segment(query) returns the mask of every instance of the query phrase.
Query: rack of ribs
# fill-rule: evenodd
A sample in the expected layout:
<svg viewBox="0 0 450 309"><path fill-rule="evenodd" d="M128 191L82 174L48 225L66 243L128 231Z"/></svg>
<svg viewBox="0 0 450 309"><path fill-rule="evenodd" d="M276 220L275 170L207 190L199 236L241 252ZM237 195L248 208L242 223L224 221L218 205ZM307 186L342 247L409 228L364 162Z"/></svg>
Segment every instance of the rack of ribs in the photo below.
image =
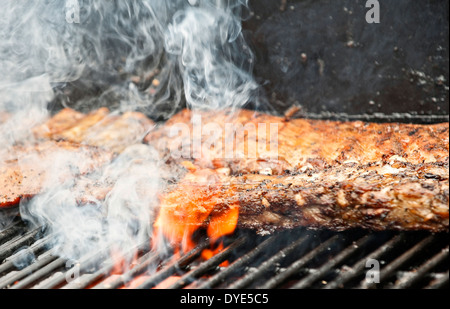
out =
<svg viewBox="0 0 450 309"><path fill-rule="evenodd" d="M177 229L193 230L197 226L208 226L212 221L216 222L232 209L237 209L239 213L238 227L255 229L264 234L275 230L302 226L310 228L327 228L333 230L360 228L376 230L411 230L448 231L449 183L449 123L429 125L382 123L347 122L283 118L246 110L236 112L197 112L197 118L192 111L184 110L145 138L147 142L156 146L169 163L186 166L186 172L179 182L170 186L162 196L160 208L160 220L178 225ZM217 143L205 143L201 157L171 157L172 150L196 143L189 132L195 131L196 122L192 119L201 119L203 127L212 122L218 124L217 128L225 128L227 122L238 124L234 142L235 147L246 150L250 147L256 147L256 157L223 158L226 137L224 129ZM256 130L247 130L261 124L274 124L278 126L278 147L276 155L270 150L266 133L261 145L251 145L261 139ZM182 131L174 138L172 128L180 123L191 129ZM211 135L202 136L202 141L206 141Z"/></svg>

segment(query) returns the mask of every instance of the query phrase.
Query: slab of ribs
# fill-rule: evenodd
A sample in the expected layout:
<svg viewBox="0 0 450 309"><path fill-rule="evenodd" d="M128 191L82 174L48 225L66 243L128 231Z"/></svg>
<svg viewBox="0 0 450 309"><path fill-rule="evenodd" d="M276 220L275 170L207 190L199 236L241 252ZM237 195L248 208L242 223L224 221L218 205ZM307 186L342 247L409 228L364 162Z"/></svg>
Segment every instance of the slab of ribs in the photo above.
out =
<svg viewBox="0 0 450 309"><path fill-rule="evenodd" d="M31 198L52 185L46 178L54 160L52 154L63 153L71 163L71 178L75 175L74 190L101 198L107 194L110 182L88 181L84 177L112 161L130 145L145 144L155 149L161 159L161 171L164 182L159 197L159 218L171 218L171 222L182 222L181 226L168 228L199 228L231 218L223 215L233 211L238 214L237 227L257 230L261 234L298 227L317 229L344 230L358 228L373 230L425 230L433 232L449 231L449 124L419 125L415 124L351 122L299 119L275 116L248 110L226 111L193 111L185 109L163 124L157 125L142 114L134 112L114 114L104 108L85 114L66 108L33 130L31 142L19 142L4 155L0 170L0 209L14 207L24 198ZM224 155L231 139L237 155L232 157ZM275 152L268 144L276 136L277 147ZM229 124L233 124L232 139L227 137ZM263 123L266 135L250 128L260 128ZM200 155L194 155L195 145L201 145ZM276 132L269 131L270 124L276 124ZM183 128L174 135L175 126ZM194 135L201 128L202 135Z"/></svg>

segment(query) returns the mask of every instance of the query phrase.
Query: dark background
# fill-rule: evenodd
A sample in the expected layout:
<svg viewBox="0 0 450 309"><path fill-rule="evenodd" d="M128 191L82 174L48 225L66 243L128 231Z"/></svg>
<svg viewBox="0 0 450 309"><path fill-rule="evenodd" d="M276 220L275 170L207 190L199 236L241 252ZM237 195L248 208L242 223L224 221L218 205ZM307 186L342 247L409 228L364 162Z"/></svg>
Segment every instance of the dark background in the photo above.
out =
<svg viewBox="0 0 450 309"><path fill-rule="evenodd" d="M366 19L366 0L249 0L249 7L243 14L243 33L255 56L253 74L262 88L261 95L268 104L261 108L282 114L294 104L302 109L295 116L302 117L347 120L390 121L429 123L448 121L449 107L449 0L380 0L380 24L367 24ZM85 111L104 105L114 109L113 103L119 101L113 96L98 100L99 95L112 85L125 85L120 89L128 89L129 76L106 73L101 67L100 70L86 71L83 77L74 82L56 86L57 96L52 107L56 110L66 105ZM170 97L162 99L163 104L142 110L152 118L163 121L185 106L183 98ZM152 80L138 86L145 103ZM119 54L111 57L120 63L122 49L114 48ZM95 26L97 21L92 19L90 23L78 25L88 27ZM166 64L164 53L160 64ZM146 69L144 64L141 69L145 74ZM133 34L133 29L124 29ZM251 103L245 107L255 107Z"/></svg>
<svg viewBox="0 0 450 309"><path fill-rule="evenodd" d="M251 0L244 24L245 34L256 55L254 73L259 83L263 86L270 103L282 112L294 104L299 104L303 109L303 113L312 116L322 117L335 113L354 115L368 114L376 118L397 113L406 113L425 122L446 119L435 115L449 115L449 0L380 0L380 24L367 24L365 17L368 10L365 0Z"/></svg>

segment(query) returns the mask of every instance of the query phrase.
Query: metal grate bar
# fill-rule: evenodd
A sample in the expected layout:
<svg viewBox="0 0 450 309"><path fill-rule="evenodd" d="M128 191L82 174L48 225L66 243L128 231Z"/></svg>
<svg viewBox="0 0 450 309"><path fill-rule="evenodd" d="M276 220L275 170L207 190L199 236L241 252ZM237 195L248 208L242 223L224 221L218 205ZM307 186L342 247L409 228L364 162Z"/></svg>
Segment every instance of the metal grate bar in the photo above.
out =
<svg viewBox="0 0 450 309"><path fill-rule="evenodd" d="M214 256L208 260L204 262L198 267L189 272L184 275L176 282L169 287L169 289L179 289L186 285L190 283L195 279L203 274L212 268L218 265L227 259L231 255L233 251L241 246L246 243L247 239L244 237L239 239L234 242L224 250Z"/></svg>
<svg viewBox="0 0 450 309"><path fill-rule="evenodd" d="M116 289L127 284L135 278L143 273L148 270L151 265L155 265L159 260L159 256L153 252L149 252L141 257L138 262L136 266L124 274L113 279L108 281L107 283L102 282L97 285L92 288L94 289Z"/></svg>
<svg viewBox="0 0 450 309"><path fill-rule="evenodd" d="M301 230L300 235L291 231L264 237L258 236L254 243L248 233L237 237L225 239L228 245L216 255L205 261L199 257L203 250L210 247L210 239L205 239L196 248L181 256L167 254L163 256L149 249L150 242L133 247L123 255L126 260L129 252L134 256L132 267L126 272L116 275L110 275L117 261L111 253L108 247L91 253L76 264L82 274L79 278L73 281L67 280L67 276L74 268L68 269L65 259L58 257L49 246L54 238L50 235L41 239L42 228L25 231L26 226L22 224L15 224L1 232L0 244L0 255L7 257L0 266L0 288L22 289L27 288L41 289L64 288L76 288L113 289L125 287L128 283L139 284L138 289L152 288L172 276L176 276L167 288L172 289L189 288L204 289L218 287L237 289L257 287L265 289L282 288L301 289L318 287L321 279L325 279L323 288L389 288L402 289L420 287L427 289L441 289L449 286L449 271L445 263L449 256L446 234L414 233L365 233L361 234L325 233ZM380 286L363 281L368 258L387 260L380 272ZM227 267L218 267L226 259L234 261ZM277 271L282 264L283 272ZM251 267L252 271L246 272L247 267Z"/></svg>
<svg viewBox="0 0 450 309"><path fill-rule="evenodd" d="M319 245L304 256L300 259L291 264L291 265L282 272L273 277L265 284L260 287L262 289L269 289L279 285L288 278L299 271L300 268L310 261L315 257L334 243L339 240L339 236L335 235L323 243Z"/></svg>
<svg viewBox="0 0 450 309"><path fill-rule="evenodd" d="M78 279L71 282L63 288L67 289L71 289L75 288L80 289L86 288L92 285L96 282L104 278L109 275L114 267L118 262L117 258L113 258L109 254L106 259L102 264L103 266L98 269L92 274L85 274L82 278L78 278ZM111 248L105 248L105 249L97 251L97 253L84 258L77 264L82 266L80 270L85 270L86 266L90 265L95 261L99 259L99 255L101 256ZM126 251L124 254L124 258L127 258L133 255L137 252L144 250L149 246L145 243L138 246L134 246ZM63 277L55 278L53 284L57 285L61 283L61 280L64 280L65 276ZM51 284L48 282L47 286Z"/></svg>
<svg viewBox="0 0 450 309"><path fill-rule="evenodd" d="M6 258L12 255L18 250L23 247L28 246L29 246L35 242L37 237L41 233L42 229L40 227L30 231L23 235L19 235L15 237L1 246L0 249L0 261L2 261Z"/></svg>
<svg viewBox="0 0 450 309"><path fill-rule="evenodd" d="M272 269L276 263L284 258L291 253L296 249L301 246L308 240L310 235L305 235L296 241L292 244L278 252L277 254L273 256L268 260L262 263L260 267L254 272L249 273L228 287L230 289L240 289L244 288L248 285L253 281L254 281L263 275L268 271Z"/></svg>
<svg viewBox="0 0 450 309"><path fill-rule="evenodd" d="M16 222L7 228L2 231L0 231L0 246L1 246L5 243L10 240L14 237L21 233L22 230L23 232L23 224L20 224L20 222Z"/></svg>
<svg viewBox="0 0 450 309"><path fill-rule="evenodd" d="M66 274L68 273L57 272L59 273L56 273L51 277L41 282L32 288L33 289L53 289L65 283L67 279Z"/></svg>
<svg viewBox="0 0 450 309"><path fill-rule="evenodd" d="M78 289L83 289L88 287L98 281L103 279L109 275L118 261L113 259L109 259L105 262L105 266L98 270L92 274L88 274L81 279L74 281L74 285Z"/></svg>
<svg viewBox="0 0 450 309"><path fill-rule="evenodd" d="M18 261L21 257L21 253L19 252L14 255L9 257L8 257L4 263L0 265L0 274L10 271L15 268L15 264L16 266ZM48 237L42 239L38 241L28 248L30 256L31 255L36 255L43 251L45 249L52 238L52 237L48 236Z"/></svg>
<svg viewBox="0 0 450 309"><path fill-rule="evenodd" d="M323 265L316 271L300 281L291 288L294 289L302 289L307 288L312 286L312 284L322 277L327 273L338 265L345 260L354 253L360 248L364 246L373 239L369 235L365 235L367 236L362 237L357 241L352 244L336 256L331 259L324 265Z"/></svg>
<svg viewBox="0 0 450 309"><path fill-rule="evenodd" d="M62 258L56 258L48 264L38 270L16 284L11 287L13 289L22 289L26 288L34 283L39 280L49 275L55 270L62 267L66 264L66 260Z"/></svg>
<svg viewBox="0 0 450 309"><path fill-rule="evenodd" d="M50 263L56 259L56 257L51 255L52 254L48 254L44 256L43 256L34 263L30 265L22 270L15 273L11 273L9 276L5 276L1 281L0 279L0 289L7 287L24 278L28 276L34 272L39 270L46 265Z"/></svg>
<svg viewBox="0 0 450 309"><path fill-rule="evenodd" d="M164 267L159 271L143 282L137 289L149 289L154 287L161 282L167 278L172 275L180 268L184 267L190 263L198 257L203 250L209 246L209 242L210 241L206 240L176 261L173 261Z"/></svg>
<svg viewBox="0 0 450 309"><path fill-rule="evenodd" d="M444 274L440 274L440 276L436 279L432 281L429 285L424 288L426 289L440 289L446 286L447 285L449 285L449 271L448 271Z"/></svg>
<svg viewBox="0 0 450 309"><path fill-rule="evenodd" d="M382 282L390 276L392 275L395 270L396 270L414 256L415 253L419 252L425 248L433 242L434 238L433 236L429 236L418 243L410 249L408 250L399 257L390 263L381 270L380 275L380 282ZM375 287L377 283L367 283L364 279L358 288L364 289L373 288Z"/></svg>
<svg viewBox="0 0 450 309"><path fill-rule="evenodd" d="M404 238L404 234L400 234L395 236L388 241L373 252L366 255L365 258L360 259L352 268L343 272L333 281L328 283L324 288L327 289L334 289L339 288L344 286L344 284L356 276L360 275L364 269L367 259L372 258L377 259L384 254L395 247Z"/></svg>
<svg viewBox="0 0 450 309"><path fill-rule="evenodd" d="M53 288L61 284L66 280L66 276L68 272L72 270L73 269L67 269L65 273L63 274L58 274L49 280L43 283L36 286L36 288L42 289L47 288ZM93 253L88 255L81 259L81 262L75 263L76 267L83 264L85 269L88 265L90 265L100 258L108 249L109 248L104 248L106 249L100 249ZM69 261L66 259L64 259L65 267ZM80 267L80 271L82 271L83 267ZM61 260L63 260L62 257Z"/></svg>
<svg viewBox="0 0 450 309"><path fill-rule="evenodd" d="M255 258L262 252L270 246L277 240L279 240L280 236L281 235L277 235L277 237L270 237L268 238L250 252L247 254L241 257L229 266L215 275L210 278L206 281L195 288L200 289L206 289L211 288L215 286L224 280L230 275L238 270L242 268Z"/></svg>
<svg viewBox="0 0 450 309"><path fill-rule="evenodd" d="M428 274L433 268L445 260L449 257L449 246L443 249L437 254L432 258L419 267L418 270L404 278L405 279L400 279L398 283L394 287L394 289L405 289L411 286Z"/></svg>
<svg viewBox="0 0 450 309"><path fill-rule="evenodd" d="M324 112L319 113L304 113L301 118L318 119L334 120L351 121L358 120L372 122L386 121L393 122L393 121L400 122L428 123L449 122L449 115L422 115L407 113L398 113L386 114L382 113L364 114L357 114L353 115L344 113Z"/></svg>

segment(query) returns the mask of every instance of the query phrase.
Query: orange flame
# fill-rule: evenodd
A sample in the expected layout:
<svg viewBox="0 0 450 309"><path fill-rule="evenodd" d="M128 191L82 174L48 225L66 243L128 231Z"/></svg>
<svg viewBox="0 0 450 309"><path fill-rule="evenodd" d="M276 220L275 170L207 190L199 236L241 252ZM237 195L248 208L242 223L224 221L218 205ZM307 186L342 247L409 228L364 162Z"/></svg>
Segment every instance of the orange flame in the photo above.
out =
<svg viewBox="0 0 450 309"><path fill-rule="evenodd" d="M207 260L213 257L217 254L221 252L223 249L224 248L223 243L219 243L219 245L214 249L205 249L203 250L201 255L204 260ZM228 261L224 261L218 266L225 267L229 265L229 263Z"/></svg>
<svg viewBox="0 0 450 309"><path fill-rule="evenodd" d="M179 183L178 187L162 197L160 211L155 224L156 231L160 232L174 244L179 246L182 250L186 251L195 247L192 237L195 232L201 228L206 228L207 234L211 240L211 244L215 243L222 237L233 233L237 225L239 214L239 207L237 207L237 202L228 201L226 206L223 202L223 196L236 196L231 192L226 192L233 189L222 186L218 173L213 170L207 169L196 170L192 168L190 173ZM217 249L210 252L208 248L203 254L204 259L218 253Z"/></svg>
<svg viewBox="0 0 450 309"><path fill-rule="evenodd" d="M214 242L223 236L232 234L234 232L238 222L239 212L239 208L236 206L231 206L228 208L223 210L222 213L213 215L209 221L209 225L207 229L207 234L211 239Z"/></svg>

